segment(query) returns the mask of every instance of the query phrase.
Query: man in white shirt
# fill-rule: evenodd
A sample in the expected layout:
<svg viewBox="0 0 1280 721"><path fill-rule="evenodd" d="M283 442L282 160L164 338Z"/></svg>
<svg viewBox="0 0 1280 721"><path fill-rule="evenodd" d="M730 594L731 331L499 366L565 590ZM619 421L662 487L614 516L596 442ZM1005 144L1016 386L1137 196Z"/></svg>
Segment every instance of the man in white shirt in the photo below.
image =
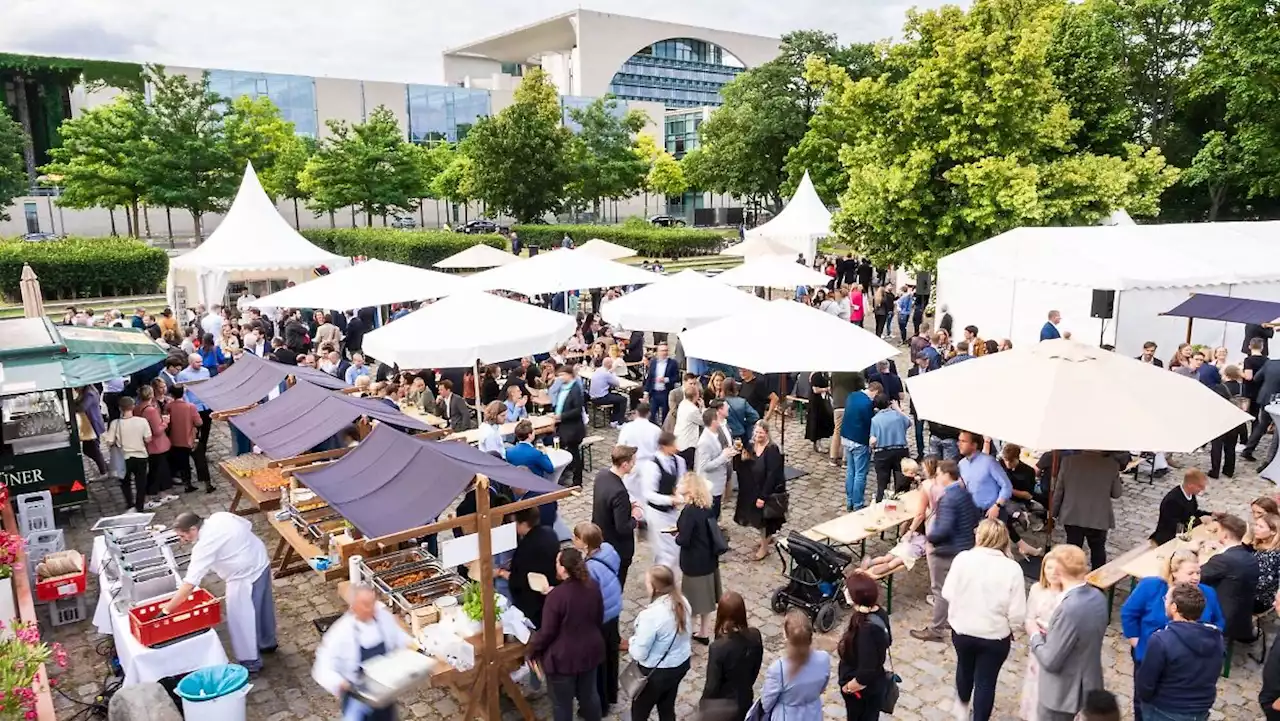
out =
<svg viewBox="0 0 1280 721"><path fill-rule="evenodd" d="M211 335L216 339L220 337L220 333L223 322L221 315L221 307L215 304L206 315L202 317L200 321L200 325L203 332Z"/></svg>
<svg viewBox="0 0 1280 721"><path fill-rule="evenodd" d="M675 526L677 520L680 500L676 490L679 479L686 473L687 467L684 459L678 455L674 435L664 431L659 438L659 451L653 459L643 464L637 463L636 470L639 476L645 517L648 527L648 540L654 556L654 565L666 565L679 579L679 550L673 534L662 532Z"/></svg>
<svg viewBox="0 0 1280 721"><path fill-rule="evenodd" d="M250 330L244 336L244 350L260 358L265 358L270 351L270 346L263 339L256 330Z"/></svg>
<svg viewBox="0 0 1280 721"><path fill-rule="evenodd" d="M635 418L622 426L619 431L617 445L634 447L636 451L634 468L623 478L623 482L634 504L642 505L642 496L639 486L638 474L635 469L653 459L658 451L658 441L661 434L661 428L650 421L650 407L648 403L640 402L635 409Z"/></svg>
<svg viewBox="0 0 1280 721"><path fill-rule="evenodd" d="M206 520L193 513L184 511L174 522L174 529L185 543L194 543L189 564L183 582L174 595L160 610L165 614L171 614L183 604L210 571L224 580L227 624L234 656L237 662L254 674L262 669L260 652L271 653L276 649L276 625L271 572L265 545L254 533L250 521L229 512L215 512Z"/></svg>
<svg viewBox="0 0 1280 721"><path fill-rule="evenodd" d="M377 601L377 592L372 586L362 583L350 587L348 591L349 610L338 619L324 635L316 653L311 675L319 685L339 699L344 719L379 719L379 712L387 718L394 718L394 707L376 711L347 694L362 678L361 670L365 661L406 647L412 639L400 626L395 615Z"/></svg>

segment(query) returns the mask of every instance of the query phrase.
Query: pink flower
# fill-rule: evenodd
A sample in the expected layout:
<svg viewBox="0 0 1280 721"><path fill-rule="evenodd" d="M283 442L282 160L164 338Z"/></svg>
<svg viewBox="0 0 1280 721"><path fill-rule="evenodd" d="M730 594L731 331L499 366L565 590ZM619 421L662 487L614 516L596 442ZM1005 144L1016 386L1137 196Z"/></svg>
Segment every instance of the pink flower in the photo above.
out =
<svg viewBox="0 0 1280 721"><path fill-rule="evenodd" d="M23 717L29 721L37 718L37 713L33 710L27 710Z"/></svg>

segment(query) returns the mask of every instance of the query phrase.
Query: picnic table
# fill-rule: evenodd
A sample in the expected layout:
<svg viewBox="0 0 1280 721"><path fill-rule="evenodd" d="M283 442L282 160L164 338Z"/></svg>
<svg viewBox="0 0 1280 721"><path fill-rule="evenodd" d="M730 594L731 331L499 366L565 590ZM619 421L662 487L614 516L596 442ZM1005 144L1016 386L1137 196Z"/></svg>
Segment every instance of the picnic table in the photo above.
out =
<svg viewBox="0 0 1280 721"><path fill-rule="evenodd" d="M1214 534L1207 523L1195 527L1190 533L1190 541L1184 541L1177 537L1157 547L1148 547L1146 551L1127 561L1122 570L1136 583L1137 579L1160 575L1170 556L1176 551L1198 546L1200 560L1202 564L1220 551L1214 540Z"/></svg>
<svg viewBox="0 0 1280 721"><path fill-rule="evenodd" d="M617 376L619 383L618 389L625 393L640 388L642 384L640 382L621 376ZM579 366L577 372L579 377L584 380L589 381L595 369Z"/></svg>
<svg viewBox="0 0 1280 721"><path fill-rule="evenodd" d="M410 417L421 421L434 428L442 428L447 426L448 422L444 419L434 414L425 411L415 404L397 403L400 412Z"/></svg>
<svg viewBox="0 0 1280 721"><path fill-rule="evenodd" d="M887 499L814 526L802 533L805 537L831 545L850 546L859 543L861 552L865 555L865 543L867 538L894 528L914 518L921 498L921 491L913 490L896 499Z"/></svg>
<svg viewBox="0 0 1280 721"><path fill-rule="evenodd" d="M526 418L532 423L535 436L547 432L555 427L555 417L551 415L539 415ZM448 441L462 441L472 444L478 443L480 439L480 429L477 428L452 434L444 438ZM500 433L504 436L514 434L516 423L506 423L500 426Z"/></svg>

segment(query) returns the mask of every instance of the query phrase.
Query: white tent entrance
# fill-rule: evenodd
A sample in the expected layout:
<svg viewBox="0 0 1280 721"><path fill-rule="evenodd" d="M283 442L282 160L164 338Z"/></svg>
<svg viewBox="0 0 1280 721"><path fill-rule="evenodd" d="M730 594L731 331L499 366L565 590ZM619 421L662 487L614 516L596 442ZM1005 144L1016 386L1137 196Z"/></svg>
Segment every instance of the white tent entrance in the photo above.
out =
<svg viewBox="0 0 1280 721"><path fill-rule="evenodd" d="M832 215L817 193L807 171L806 171L793 196L779 214L766 223L747 231L745 241L723 250L721 254L739 256L749 259L765 255L780 255L787 256L794 260L796 255L803 255L806 263L812 264L815 258L818 239L830 235Z"/></svg>

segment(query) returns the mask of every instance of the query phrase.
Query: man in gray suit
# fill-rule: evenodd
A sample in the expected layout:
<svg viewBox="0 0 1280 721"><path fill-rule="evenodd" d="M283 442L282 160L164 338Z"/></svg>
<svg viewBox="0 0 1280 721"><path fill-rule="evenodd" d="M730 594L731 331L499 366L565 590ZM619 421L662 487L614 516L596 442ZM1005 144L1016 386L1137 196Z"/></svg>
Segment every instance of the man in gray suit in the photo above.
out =
<svg viewBox="0 0 1280 721"><path fill-rule="evenodd" d="M463 398L453 393L453 382L445 378L439 385L439 395L436 401L436 414L447 421L449 429L455 432L465 431L470 429L475 418L472 410L468 407Z"/></svg>
<svg viewBox="0 0 1280 721"><path fill-rule="evenodd" d="M1067 544L1082 547L1088 543L1091 565L1095 569L1105 565L1107 532L1115 526L1113 500L1122 497L1123 489L1120 472L1128 462L1128 455L1086 450L1068 454L1061 460L1052 503L1057 518L1065 528Z"/></svg>
<svg viewBox="0 0 1280 721"><path fill-rule="evenodd" d="M1074 545L1060 545L1052 549L1049 557L1055 560L1061 576L1064 592L1060 604L1051 617L1048 628L1033 634L1029 641L1030 650L1040 664L1038 718L1042 721L1073 721L1089 691L1103 688L1101 650L1109 618L1106 600L1102 593L1086 583L1088 569L1083 550Z"/></svg>
<svg viewBox="0 0 1280 721"><path fill-rule="evenodd" d="M724 419L722 415L727 413L727 408L721 400L718 407L711 407L703 411L703 430L696 445L695 454L694 472L709 485L713 501L712 511L717 520L720 516L722 500L732 469L731 460L737 453L723 426Z"/></svg>

